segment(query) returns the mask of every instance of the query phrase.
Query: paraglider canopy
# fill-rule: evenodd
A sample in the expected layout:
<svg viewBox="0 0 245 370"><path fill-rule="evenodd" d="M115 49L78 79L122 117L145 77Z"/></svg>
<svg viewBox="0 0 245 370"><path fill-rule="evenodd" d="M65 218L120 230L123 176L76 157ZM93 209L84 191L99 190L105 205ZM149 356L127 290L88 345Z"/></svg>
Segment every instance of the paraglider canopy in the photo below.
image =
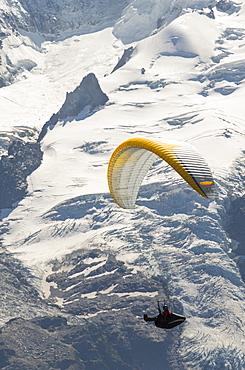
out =
<svg viewBox="0 0 245 370"><path fill-rule="evenodd" d="M168 140L162 142L157 140L153 140L142 138L132 138L125 141L118 146L113 153L109 162L107 175L110 192L115 202L122 208L134 208L139 190L142 182L146 174L152 165L159 157L166 161L171 166L175 169L189 185L201 195L206 198L214 198L216 194L215 190L215 186L211 171L204 159L193 146L185 142Z"/></svg>

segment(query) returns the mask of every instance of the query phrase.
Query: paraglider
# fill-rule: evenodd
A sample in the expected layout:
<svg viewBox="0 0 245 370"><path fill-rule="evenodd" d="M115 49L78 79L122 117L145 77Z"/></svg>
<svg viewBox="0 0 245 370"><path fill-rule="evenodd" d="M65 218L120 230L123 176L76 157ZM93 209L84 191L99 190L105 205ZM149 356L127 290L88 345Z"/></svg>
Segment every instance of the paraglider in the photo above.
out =
<svg viewBox="0 0 245 370"><path fill-rule="evenodd" d="M155 317L150 317L149 318L147 314L144 314L144 319L146 322L153 321L157 327L166 329L170 329L183 323L186 319L184 316L177 314L174 313L169 310L167 305L163 304L163 311L161 311L159 301L158 303L158 308L159 314Z"/></svg>
<svg viewBox="0 0 245 370"><path fill-rule="evenodd" d="M216 194L215 190L215 186L211 171L209 167L203 158L193 146L185 142L169 140L161 141L142 138L131 138L120 144L114 151L109 161L107 177L109 189L113 199L121 208L135 208L135 205L140 187L146 174L155 161L160 157L176 170L188 184L201 195L206 198L214 198Z"/></svg>
<svg viewBox="0 0 245 370"><path fill-rule="evenodd" d="M143 138L131 138L121 143L114 151L111 156L108 166L107 176L109 189L112 197L119 206L126 209L135 208L135 205L140 187L146 174L155 161L160 158L167 162L192 188L202 196L206 198L215 198L216 192L214 180L210 168L204 159L193 146L185 142L173 140L165 140L164 142ZM158 308L159 314L154 317L148 317L147 313L143 315L145 321L153 321L158 328L170 329L183 323L187 319L184 316L171 312L165 304L162 312L158 302Z"/></svg>

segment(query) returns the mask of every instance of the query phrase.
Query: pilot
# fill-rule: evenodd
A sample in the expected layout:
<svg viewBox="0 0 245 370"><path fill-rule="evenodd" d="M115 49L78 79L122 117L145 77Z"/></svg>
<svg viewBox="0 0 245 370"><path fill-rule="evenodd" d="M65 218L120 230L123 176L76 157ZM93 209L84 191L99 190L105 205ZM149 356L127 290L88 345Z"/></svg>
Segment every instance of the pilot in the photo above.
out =
<svg viewBox="0 0 245 370"><path fill-rule="evenodd" d="M149 318L147 314L144 314L144 320L148 322L149 321L154 321L155 325L160 328L170 329L184 322L186 318L184 316L180 315L174 314L169 310L167 305L163 304L163 311L161 311L160 306L158 301L158 308L159 314L155 317L150 317Z"/></svg>

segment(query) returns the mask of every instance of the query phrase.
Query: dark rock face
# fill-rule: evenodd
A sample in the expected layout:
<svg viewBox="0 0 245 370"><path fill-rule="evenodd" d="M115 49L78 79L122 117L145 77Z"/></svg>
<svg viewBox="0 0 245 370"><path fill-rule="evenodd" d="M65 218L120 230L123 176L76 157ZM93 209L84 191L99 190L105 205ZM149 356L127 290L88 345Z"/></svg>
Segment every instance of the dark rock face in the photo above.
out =
<svg viewBox="0 0 245 370"><path fill-rule="evenodd" d="M43 154L38 143L26 143L22 141L18 140L17 141L13 141L8 150L8 154L1 157L0 164L0 208L11 208L14 202L21 200L25 195L27 191L27 183L26 178L37 168L38 168L42 160Z"/></svg>
<svg viewBox="0 0 245 370"><path fill-rule="evenodd" d="M109 370L113 369L124 370L142 370L170 368L172 343L177 343L180 329L179 328L170 336L163 330L155 327L153 323L148 324L143 319L143 314L146 310L149 314L157 313L156 303L148 296L144 296L145 292L154 290L160 282L146 278L143 274L134 272L110 253L106 254L97 249L90 251L76 251L62 261L56 261L53 266L53 273L46 281L57 283L57 288L52 288L51 296L63 298L64 306L60 308L59 313L55 313L55 305L49 304L50 313L44 317L46 311L43 307L44 316L40 316L41 305L46 303L41 301L35 291L29 293L30 287L27 282L28 273L20 273L12 260L7 259L5 263L11 263L12 268L17 271L15 281L21 292L24 288L28 293L29 302L21 301L24 307L31 305L37 316L29 320L18 317L7 322L0 330L0 368L6 370L46 370L63 369ZM68 324L66 317L73 318L74 313L78 315L74 325ZM102 293L110 287L114 288L112 296ZM96 290L98 295L93 299L85 297ZM99 261L105 257L107 261ZM18 313L23 317L23 311Z"/></svg>
<svg viewBox="0 0 245 370"><path fill-rule="evenodd" d="M87 109L86 113L91 113L95 109L100 106L104 105L108 100L107 96L101 89L97 79L94 73L90 73L86 76L85 76L80 84L73 92L67 93L65 101L58 113L52 115L49 121L45 123L37 141L41 141L47 132L48 128L52 129L59 120L64 120L70 117L75 117L79 115L84 109Z"/></svg>
<svg viewBox="0 0 245 370"><path fill-rule="evenodd" d="M57 1L45 0L18 0L13 3L10 3L9 8L4 7L0 12L2 22L9 24L15 29L16 28L24 30L28 32L37 32L50 37L56 35L65 30L80 29L87 29L96 30L100 29L104 26L112 26L115 21L119 18L122 11L128 4L131 1L125 0L116 1L114 0L102 0L98 1L94 0L87 1L85 0L75 0L71 1L61 0Z"/></svg>
<svg viewBox="0 0 245 370"><path fill-rule="evenodd" d="M90 108L89 110L90 112L100 105L104 105L108 100L108 98L106 94L102 92L97 79L94 73L90 73L86 76L85 76L79 86L71 93L67 93L65 102L58 113L58 119L65 119L68 117L77 116L85 107L89 106Z"/></svg>
<svg viewBox="0 0 245 370"><path fill-rule="evenodd" d="M1 293L0 296L0 324L3 325L3 321L6 321L11 318L17 317L21 317L25 320L38 315L42 316L47 315L58 315L60 311L55 306L49 305L41 298L39 293L32 283L33 277L30 271L17 259L10 253L0 246L0 269L1 273L0 288ZM5 229L6 225L1 225L0 231L0 235L6 231ZM1 353L2 348L0 339L0 364L2 357Z"/></svg>
<svg viewBox="0 0 245 370"><path fill-rule="evenodd" d="M0 368L4 370L52 370L56 369L65 370L113 370L127 370L171 369L171 358L178 359L176 348L181 328L177 328L169 334L165 331L155 327L153 323L146 323L143 319L143 313L147 312L152 315L157 313L156 301L144 293L154 290L162 281L156 281L145 277L141 272L136 273L123 262L118 260L110 253L104 253L97 249L89 251L76 251L62 261L56 261L53 266L53 272L48 281L57 283L57 288L52 287L51 298L59 297L63 299L64 307L56 307L49 302L40 299L37 292L28 283L29 276L18 261L14 261L12 257L3 253L1 257L4 274L4 289L1 294L7 296L7 302L12 291L10 286L15 286L14 297L18 296L18 304L16 318L9 321L0 329ZM85 296L97 290L97 297L91 298ZM5 287L7 276L11 284ZM109 287L113 294L104 292ZM78 315L74 321L73 312ZM27 319L28 315L35 318ZM11 304L8 309L13 310ZM5 305L2 298L2 307ZM105 258L104 263L100 258Z"/></svg>
<svg viewBox="0 0 245 370"><path fill-rule="evenodd" d="M235 240L239 243L237 250L237 254L245 255L245 231L244 227L245 219L245 196L240 196L242 197L238 198L231 203L231 206L229 212L229 221L227 226L227 230L231 238Z"/></svg>
<svg viewBox="0 0 245 370"><path fill-rule="evenodd" d="M216 5L217 10L222 11L220 12L225 12L229 14L231 14L238 11L240 7L239 6L239 5L229 0L220 0Z"/></svg>
<svg viewBox="0 0 245 370"><path fill-rule="evenodd" d="M116 70L120 68L128 62L132 55L134 50L134 49L132 46L130 47L129 48L124 50L124 52L122 56L114 68L111 73L115 72Z"/></svg>
<svg viewBox="0 0 245 370"><path fill-rule="evenodd" d="M230 237L238 243L237 247L234 251L234 259L239 267L240 271L243 281L245 281L245 231L244 227L245 221L245 196L241 196L232 202L229 211L229 217L227 227L228 232Z"/></svg>
<svg viewBox="0 0 245 370"><path fill-rule="evenodd" d="M105 255L98 250L93 250L86 255L91 259L100 257L105 258L102 266L97 262L93 262L89 265L83 262L86 252L78 251L66 257L65 265L74 260L77 261L69 273L65 272L61 273L54 273L47 277L47 281L57 288L51 288L50 302L53 298L58 297L63 299L64 305L63 311L75 315L93 314L101 310L110 310L115 309L122 310L131 305L131 310L135 310L135 314L140 314L143 307L147 307L149 303L149 298L144 298L144 294L154 291L157 283L148 279L142 273L138 272L134 274L122 261L117 261L113 254ZM134 292L142 292L141 303L142 307L137 313L138 307L138 301L134 296ZM98 294L93 298L87 298L95 292L104 292L108 291L113 295L113 299L103 294ZM58 270L62 269L63 264L56 261L54 264L54 270ZM90 273L84 272L90 269Z"/></svg>
<svg viewBox="0 0 245 370"><path fill-rule="evenodd" d="M0 360L0 368L3 369L22 370L41 369L45 370L54 369L68 369L73 363L79 363L79 357L76 350L72 347L62 342L62 334L58 335L64 330L66 323L62 318L57 317L52 319L50 317L49 321L55 321L55 325L50 325L46 328L41 328L48 318L44 317L43 319L36 319L29 321L25 321L22 319L16 319L9 321L7 325L1 329L1 343L0 352L3 352L3 356Z"/></svg>
<svg viewBox="0 0 245 370"><path fill-rule="evenodd" d="M114 369L123 370L157 369L168 368L166 345L164 348L164 334L161 340L152 341L144 337L141 327L135 327L133 317L119 313L117 317L110 315L106 317L100 316L96 322L89 322L84 325L67 325L66 319L59 317L42 317L30 320L25 320L18 318L10 321L1 329L0 336L0 368L6 370L33 370L40 369L45 370L62 369L76 370L85 369L110 370Z"/></svg>

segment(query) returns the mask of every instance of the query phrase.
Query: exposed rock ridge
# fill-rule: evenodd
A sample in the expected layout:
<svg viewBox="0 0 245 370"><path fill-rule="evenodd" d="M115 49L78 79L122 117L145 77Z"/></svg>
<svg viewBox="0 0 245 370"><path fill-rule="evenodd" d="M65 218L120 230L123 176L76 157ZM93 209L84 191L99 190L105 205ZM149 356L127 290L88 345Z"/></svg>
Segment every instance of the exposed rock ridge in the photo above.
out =
<svg viewBox="0 0 245 370"><path fill-rule="evenodd" d="M43 154L40 148L40 144L31 142L26 143L20 140L16 140L9 146L7 155L3 155L0 160L0 208L11 208L15 202L20 200L24 197L27 192L27 183L26 179L41 163Z"/></svg>
<svg viewBox="0 0 245 370"><path fill-rule="evenodd" d="M120 68L128 62L132 55L134 50L134 47L130 46L129 48L125 49L123 54L122 56L114 68L111 73L115 72L116 70Z"/></svg>
<svg viewBox="0 0 245 370"><path fill-rule="evenodd" d="M52 129L56 124L60 120L65 120L71 117L76 117L84 111L85 116L90 113L95 109L105 104L108 100L107 96L101 89L97 79L94 73L90 73L86 76L85 76L80 84L73 92L67 93L66 98L64 103L60 109L57 113L53 114L49 121L45 123L37 141L41 141L45 135L48 129Z"/></svg>

